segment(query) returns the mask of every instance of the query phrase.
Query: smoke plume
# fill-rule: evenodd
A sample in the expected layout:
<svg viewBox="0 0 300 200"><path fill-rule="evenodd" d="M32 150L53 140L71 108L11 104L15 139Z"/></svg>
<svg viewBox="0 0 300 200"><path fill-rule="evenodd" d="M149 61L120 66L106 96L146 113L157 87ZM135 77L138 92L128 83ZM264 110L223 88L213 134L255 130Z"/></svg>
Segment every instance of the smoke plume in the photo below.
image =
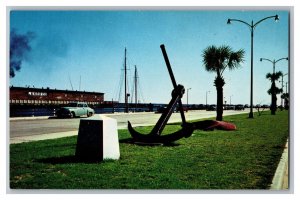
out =
<svg viewBox="0 0 300 200"><path fill-rule="evenodd" d="M32 32L28 32L25 34L18 34L14 28L10 33L10 76L11 78L15 77L16 73L16 71L20 71L22 64L22 63L27 57L27 55L31 50L30 42L35 38L35 34Z"/></svg>

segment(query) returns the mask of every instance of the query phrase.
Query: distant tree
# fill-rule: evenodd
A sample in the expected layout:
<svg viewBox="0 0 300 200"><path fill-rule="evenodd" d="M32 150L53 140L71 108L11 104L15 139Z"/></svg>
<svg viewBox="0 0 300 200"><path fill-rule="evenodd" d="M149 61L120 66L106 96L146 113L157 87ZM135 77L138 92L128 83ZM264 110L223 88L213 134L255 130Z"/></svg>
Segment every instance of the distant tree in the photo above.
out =
<svg viewBox="0 0 300 200"><path fill-rule="evenodd" d="M273 73L268 73L265 77L271 81L271 88L267 91L271 96L271 105L270 110L271 108L271 114L274 115L276 114L277 106L277 97L276 95L281 93L282 91L283 90L277 87L276 86L275 82L282 76L282 72L280 70L279 72Z"/></svg>
<svg viewBox="0 0 300 200"><path fill-rule="evenodd" d="M289 108L289 93L283 93L281 96L282 99L284 99L284 107L287 111Z"/></svg>
<svg viewBox="0 0 300 200"><path fill-rule="evenodd" d="M214 84L216 88L217 92L217 113L216 120L222 121L223 109L223 87L225 84L225 79L224 81L223 73L227 67L230 70L240 67L240 63L241 63L245 60L243 60L245 52L243 49L241 49L235 52L229 46L223 45L219 47L212 45L203 50L202 58L203 56L203 61L206 71L210 72L214 72L217 74L214 81Z"/></svg>

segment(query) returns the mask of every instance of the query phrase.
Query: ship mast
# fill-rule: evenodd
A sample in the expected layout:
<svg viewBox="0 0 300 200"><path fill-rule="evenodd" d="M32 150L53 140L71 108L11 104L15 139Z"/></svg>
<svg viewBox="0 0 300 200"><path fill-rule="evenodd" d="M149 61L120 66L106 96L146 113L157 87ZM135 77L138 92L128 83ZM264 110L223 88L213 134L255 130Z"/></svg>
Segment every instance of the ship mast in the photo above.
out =
<svg viewBox="0 0 300 200"><path fill-rule="evenodd" d="M125 112L128 113L128 97L129 95L127 93L127 72L126 57L126 51L127 51L125 47L125 61L124 65L125 71Z"/></svg>
<svg viewBox="0 0 300 200"><path fill-rule="evenodd" d="M135 91L135 107L137 110L137 78L138 80L137 72L137 68L135 64L135 73L134 77Z"/></svg>

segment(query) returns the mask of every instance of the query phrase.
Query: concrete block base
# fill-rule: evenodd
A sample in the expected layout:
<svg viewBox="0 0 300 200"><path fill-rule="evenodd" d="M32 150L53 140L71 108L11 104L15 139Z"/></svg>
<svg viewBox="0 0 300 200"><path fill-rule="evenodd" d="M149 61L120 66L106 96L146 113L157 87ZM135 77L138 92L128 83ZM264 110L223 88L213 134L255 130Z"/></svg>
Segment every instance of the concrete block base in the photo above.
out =
<svg viewBox="0 0 300 200"><path fill-rule="evenodd" d="M80 122L77 141L76 151L75 156L82 161L101 161L105 159L112 159L116 160L120 158L119 142L118 137L117 124L117 120L104 116L96 115L93 117L85 119L81 119Z"/></svg>

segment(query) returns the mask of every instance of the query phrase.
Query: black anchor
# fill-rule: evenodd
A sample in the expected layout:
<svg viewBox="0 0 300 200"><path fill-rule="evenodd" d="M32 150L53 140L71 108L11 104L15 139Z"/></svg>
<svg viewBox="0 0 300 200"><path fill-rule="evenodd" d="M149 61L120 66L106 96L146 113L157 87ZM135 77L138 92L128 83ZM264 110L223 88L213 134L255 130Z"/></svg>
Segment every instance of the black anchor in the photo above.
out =
<svg viewBox="0 0 300 200"><path fill-rule="evenodd" d="M131 135L134 142L151 143L161 143L165 144L167 143L171 143L184 137L190 137L194 130L194 124L185 122L186 121L182 104L181 99L185 91L184 86L177 84L170 64L164 45L160 45L168 71L174 88L172 92L172 98L167 107L163 112L161 116L152 130L149 134L142 134L134 130L130 122L128 120L128 129ZM182 123L182 129L173 133L166 135L161 135L162 132L174 110L177 104L181 115Z"/></svg>

